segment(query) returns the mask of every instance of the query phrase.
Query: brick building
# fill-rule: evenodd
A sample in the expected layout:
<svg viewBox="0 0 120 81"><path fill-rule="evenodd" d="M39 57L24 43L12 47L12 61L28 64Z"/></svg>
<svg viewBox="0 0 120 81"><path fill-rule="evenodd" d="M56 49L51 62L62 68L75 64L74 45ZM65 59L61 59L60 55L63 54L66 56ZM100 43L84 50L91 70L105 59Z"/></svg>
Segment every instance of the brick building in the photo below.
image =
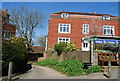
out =
<svg viewBox="0 0 120 81"><path fill-rule="evenodd" d="M15 26L11 24L10 25L9 19L10 13L9 15L7 8L6 11L4 11L0 10L2 13L2 41L9 41L11 36L15 36L16 30L16 26Z"/></svg>
<svg viewBox="0 0 120 81"><path fill-rule="evenodd" d="M52 47L57 43L64 42L66 43L70 41L74 41L77 47L83 50L84 51L89 51L90 44L89 42L84 40L86 38L90 38L91 36L95 36L112 37L120 37L120 27L118 27L118 18L117 16L113 16L108 14L100 14L95 12L93 13L74 12L69 12L64 11L60 12L52 13L50 15L49 27L48 38L48 47Z"/></svg>

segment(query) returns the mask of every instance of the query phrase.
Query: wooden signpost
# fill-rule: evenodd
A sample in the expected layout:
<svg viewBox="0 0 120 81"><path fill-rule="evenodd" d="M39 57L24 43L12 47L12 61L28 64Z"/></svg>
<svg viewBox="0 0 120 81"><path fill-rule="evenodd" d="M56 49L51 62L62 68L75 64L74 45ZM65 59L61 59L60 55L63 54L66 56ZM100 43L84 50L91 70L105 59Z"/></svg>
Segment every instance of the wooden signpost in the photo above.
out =
<svg viewBox="0 0 120 81"><path fill-rule="evenodd" d="M98 64L103 67L104 66L104 62L108 62L108 78L109 78L113 77L111 75L111 62L116 62L120 61L118 58L120 58L116 56L118 56L117 53L98 53Z"/></svg>

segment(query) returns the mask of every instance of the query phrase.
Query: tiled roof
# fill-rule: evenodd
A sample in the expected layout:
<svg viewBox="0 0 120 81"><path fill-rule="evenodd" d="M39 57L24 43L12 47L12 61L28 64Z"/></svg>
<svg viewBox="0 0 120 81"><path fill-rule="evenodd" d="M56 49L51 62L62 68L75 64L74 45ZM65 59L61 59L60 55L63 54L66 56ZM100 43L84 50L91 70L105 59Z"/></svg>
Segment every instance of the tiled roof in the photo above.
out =
<svg viewBox="0 0 120 81"><path fill-rule="evenodd" d="M94 12L95 13L90 13L78 12L73 12L61 11L62 12L51 13L54 14L59 14L63 13L74 14L86 15L90 15L101 16L107 16L114 17L118 17L116 16L115 16L107 14L102 14Z"/></svg>
<svg viewBox="0 0 120 81"><path fill-rule="evenodd" d="M45 50L45 46L32 46L32 51L28 52L31 53L43 53Z"/></svg>

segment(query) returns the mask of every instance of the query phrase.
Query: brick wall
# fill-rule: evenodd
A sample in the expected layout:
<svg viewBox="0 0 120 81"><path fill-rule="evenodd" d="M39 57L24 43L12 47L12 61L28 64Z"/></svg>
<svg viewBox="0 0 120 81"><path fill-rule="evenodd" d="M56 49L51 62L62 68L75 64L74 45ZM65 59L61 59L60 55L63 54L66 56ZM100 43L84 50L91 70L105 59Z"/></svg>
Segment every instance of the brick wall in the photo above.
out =
<svg viewBox="0 0 120 81"><path fill-rule="evenodd" d="M87 24L91 25L90 27L94 27L95 27L94 25L92 26L92 25L93 20L89 19L70 18L61 18L58 16L57 18L57 15L55 19L55 17L51 17L54 15L51 15L50 21L49 24L48 40L48 47L53 47L54 45L54 44L58 43L58 37L66 37L70 38L70 41L74 41L77 47L80 48L81 48L81 42L83 41L80 39L86 36L90 37L89 36L91 35L83 34L82 33L82 26L83 24ZM98 26L98 28L102 27L104 25L110 25L114 26L115 31L113 32L115 32L115 36L120 36L120 32L119 34L120 28L118 28L118 21L110 20L94 20L95 23L100 23ZM71 33L69 34L64 34L58 33L58 27L59 23L71 24ZM103 36L103 29L101 30L97 33L97 35L102 36ZM93 16L92 17L93 19Z"/></svg>

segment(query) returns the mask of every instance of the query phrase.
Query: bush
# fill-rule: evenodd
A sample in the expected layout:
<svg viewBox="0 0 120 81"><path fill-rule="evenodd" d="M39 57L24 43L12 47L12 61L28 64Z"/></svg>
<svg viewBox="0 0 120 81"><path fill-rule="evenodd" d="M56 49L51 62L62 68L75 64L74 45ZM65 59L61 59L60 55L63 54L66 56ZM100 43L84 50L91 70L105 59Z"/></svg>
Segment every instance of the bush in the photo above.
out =
<svg viewBox="0 0 120 81"><path fill-rule="evenodd" d="M51 48L45 52L48 54L53 54L55 51L55 49L53 48Z"/></svg>
<svg viewBox="0 0 120 81"><path fill-rule="evenodd" d="M60 44L55 44L55 50L58 54L59 55L63 52L64 52L67 45L66 43L58 43Z"/></svg>
<svg viewBox="0 0 120 81"><path fill-rule="evenodd" d="M104 44L95 44L94 46L94 50L98 49L99 50L103 50L103 48Z"/></svg>
<svg viewBox="0 0 120 81"><path fill-rule="evenodd" d="M56 59L47 59L36 63L37 65L48 66L49 66L58 71L67 75L68 76L77 76L87 74L96 72L100 72L101 71L99 66L92 66L91 68L83 70L85 69L83 69L84 65L84 64L77 60L64 60L60 62Z"/></svg>
<svg viewBox="0 0 120 81"><path fill-rule="evenodd" d="M63 73L64 73L69 76L77 76L83 73L85 71L83 70L84 64L77 60L64 60L54 66L53 68Z"/></svg>
<svg viewBox="0 0 120 81"><path fill-rule="evenodd" d="M90 73L101 72L101 68L99 66L95 65L89 68L90 69L85 69L85 71L88 75Z"/></svg>
<svg viewBox="0 0 120 81"><path fill-rule="evenodd" d="M58 55L61 55L62 52L65 52L67 54L68 51L72 51L77 49L77 48L74 43L74 42L71 41L70 43L63 43L55 44L55 51L57 51Z"/></svg>
<svg viewBox="0 0 120 81"><path fill-rule="evenodd" d="M2 48L2 70L4 74L2 75L7 74L8 69L8 65L11 60L13 63L13 72L18 72L25 68L25 66L27 63L28 62L27 57L27 52L26 47L24 43L25 42L20 41L17 41L13 42L9 42L3 43Z"/></svg>
<svg viewBox="0 0 120 81"><path fill-rule="evenodd" d="M58 64L59 61L56 59L47 59L36 63L37 65L46 66L53 66L57 64Z"/></svg>
<svg viewBox="0 0 120 81"><path fill-rule="evenodd" d="M104 44L104 45L103 49L109 51L114 52L112 53L117 52L119 51L119 46L115 44L111 43L108 43Z"/></svg>

